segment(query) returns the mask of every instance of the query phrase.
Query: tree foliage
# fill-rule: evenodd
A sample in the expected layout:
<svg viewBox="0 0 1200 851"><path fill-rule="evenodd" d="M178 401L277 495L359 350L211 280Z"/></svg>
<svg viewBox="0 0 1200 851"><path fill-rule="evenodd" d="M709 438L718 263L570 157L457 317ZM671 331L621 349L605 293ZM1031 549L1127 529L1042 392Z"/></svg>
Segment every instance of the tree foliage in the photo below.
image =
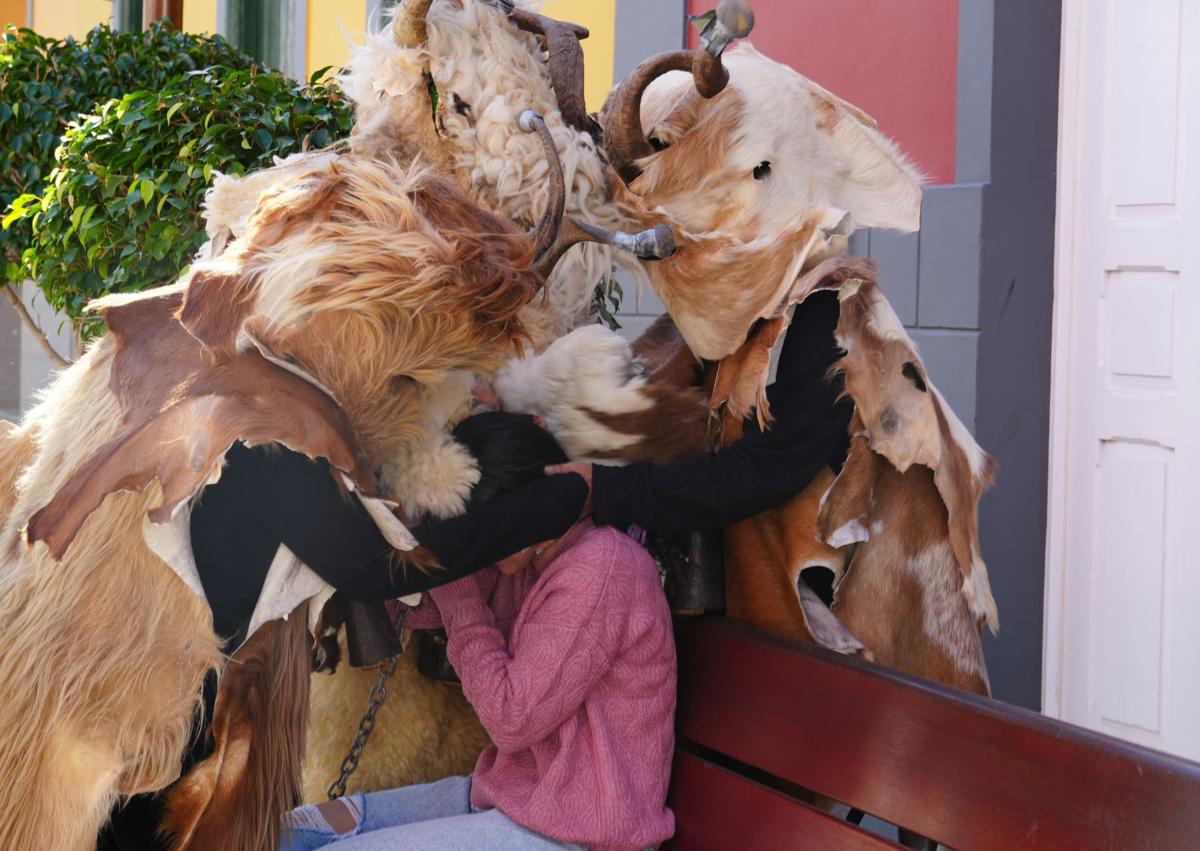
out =
<svg viewBox="0 0 1200 851"><path fill-rule="evenodd" d="M158 89L174 77L216 64L230 69L247 69L254 64L252 58L219 37L187 35L158 24L147 32L123 33L98 25L83 40L46 38L28 29L6 28L0 38L0 210L4 210L18 195L40 192L41 184L54 166L54 153L66 128L82 113L91 113L96 104L138 89ZM0 257L11 274L30 238L29 221L19 220L0 233Z"/></svg>
<svg viewBox="0 0 1200 851"><path fill-rule="evenodd" d="M199 207L214 172L241 174L271 165L274 159L303 149L323 147L347 135L352 123L351 110L338 89L315 76L306 86L259 67L235 68L216 66L175 76L160 88L137 90L106 102L67 129L52 170L40 194L26 194L15 199L4 223L28 222L31 226L30 242L17 271L38 281L50 304L80 322L87 301L113 291L130 292L169 282L189 263L194 252L206 239Z"/></svg>

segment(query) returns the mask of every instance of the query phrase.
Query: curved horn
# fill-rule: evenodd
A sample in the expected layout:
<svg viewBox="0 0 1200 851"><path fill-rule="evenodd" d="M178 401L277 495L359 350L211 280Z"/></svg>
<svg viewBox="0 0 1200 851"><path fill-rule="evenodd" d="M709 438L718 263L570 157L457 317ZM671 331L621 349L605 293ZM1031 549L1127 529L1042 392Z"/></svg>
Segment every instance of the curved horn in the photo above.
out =
<svg viewBox="0 0 1200 851"><path fill-rule="evenodd" d="M426 44L428 35L426 21L429 10L432 4L432 0L404 0L393 19L392 26L394 40L400 47L413 48L421 47Z"/></svg>
<svg viewBox="0 0 1200 851"><path fill-rule="evenodd" d="M565 122L579 131L587 133L598 141L599 127L586 110L584 92L584 60L581 40L589 36L588 29L577 24L560 21L520 8L513 8L508 15L520 30L544 37L547 56L547 68L558 107Z"/></svg>
<svg viewBox="0 0 1200 851"><path fill-rule="evenodd" d="M630 252L642 259L655 260L672 256L676 249L674 234L668 226L661 224L636 234L609 230L564 216L566 196L565 178L553 139L542 117L532 110L524 110L518 117L518 126L524 132L537 132L550 164L551 180L550 194L542 220L528 233L535 249L534 268L543 278L547 278L562 255L571 247L581 242L599 242Z"/></svg>
<svg viewBox="0 0 1200 851"><path fill-rule="evenodd" d="M622 231L612 231L566 216L558 237L551 249L536 262L535 269L546 280L565 252L576 244L587 242L606 244L631 253L643 260L657 260L671 257L677 249L673 231L665 223L634 234Z"/></svg>
<svg viewBox="0 0 1200 851"><path fill-rule="evenodd" d="M634 162L653 153L655 149L647 139L641 124L641 101L645 90L654 79L670 71L691 69L693 52L682 50L660 54L643 62L620 84L602 113L601 118L605 151L613 167L625 182L629 183L641 173Z"/></svg>
<svg viewBox="0 0 1200 851"><path fill-rule="evenodd" d="M535 256L539 261L554 245L561 227L565 209L566 193L565 180L555 144L542 116L531 110L523 110L518 117L518 126L524 133L537 132L550 164L551 186L546 209L540 222L528 235L535 246Z"/></svg>
<svg viewBox="0 0 1200 851"><path fill-rule="evenodd" d="M691 70L697 90L705 99L714 97L724 89L728 82L728 72L720 61L723 50L733 39L743 37L751 31L754 23L753 11L746 0L721 0L713 17L701 35L702 50L696 51L683 50L660 54L642 63L620 85L602 114L604 146L611 163L625 182L630 182L641 173L634 162L653 153L655 149L648 140L641 125L641 100L645 90L654 79L672 70Z"/></svg>

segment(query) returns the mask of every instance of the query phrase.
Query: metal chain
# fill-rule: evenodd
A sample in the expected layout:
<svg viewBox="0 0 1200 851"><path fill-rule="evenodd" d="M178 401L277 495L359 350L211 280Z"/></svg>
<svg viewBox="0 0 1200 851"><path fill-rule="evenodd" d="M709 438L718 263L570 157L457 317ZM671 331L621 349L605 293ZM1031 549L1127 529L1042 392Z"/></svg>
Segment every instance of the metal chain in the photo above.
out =
<svg viewBox="0 0 1200 851"><path fill-rule="evenodd" d="M393 656L387 659L380 667L379 678L370 691L367 709L360 722L356 736L346 756L341 763L339 776L327 789L328 800L333 800L345 796L348 780L357 768L368 741L375 727L377 713L387 698L386 682L397 669L398 657Z"/></svg>

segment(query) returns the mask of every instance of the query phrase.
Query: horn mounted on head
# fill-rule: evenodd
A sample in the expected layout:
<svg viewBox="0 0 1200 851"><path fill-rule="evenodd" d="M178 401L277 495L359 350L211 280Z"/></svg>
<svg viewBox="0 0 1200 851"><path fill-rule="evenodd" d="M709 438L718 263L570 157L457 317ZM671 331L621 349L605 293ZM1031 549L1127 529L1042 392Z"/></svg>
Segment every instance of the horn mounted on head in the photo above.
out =
<svg viewBox="0 0 1200 851"><path fill-rule="evenodd" d="M514 6L507 0L502 4L511 20L519 29L542 37L545 46L547 70L558 107L564 121L570 126L589 135L599 143L600 126L586 110L584 92L584 59L581 41L589 36L589 30L581 25L554 19Z"/></svg>
<svg viewBox="0 0 1200 851"><path fill-rule="evenodd" d="M553 138L542 116L531 110L524 110L518 117L518 126L524 133L537 132L550 165L551 183L546 209L539 223L530 231L529 236L535 247L535 269L544 279L548 277L557 262L568 249L581 242L597 242L628 251L645 260L663 259L674 254L676 246L673 233L668 226L662 225L634 234L610 230L564 215L566 198L565 178Z"/></svg>
<svg viewBox="0 0 1200 851"><path fill-rule="evenodd" d="M588 241L604 243L632 252L641 259L659 259L671 256L676 249L673 234L665 224L636 234L608 230L564 216L566 196L565 179L553 138L542 117L531 110L525 110L517 118L521 131L537 133L550 164L551 185L545 213L528 235L535 247L535 269L546 279L560 257L575 244ZM499 1L520 29L544 35L549 56L549 69L556 97L565 119L583 132L592 132L596 124L584 110L582 51L578 42L589 34L585 27L561 22L515 8L506 0ZM401 47L414 48L425 46L428 38L427 16L433 0L405 0L392 20L393 39Z"/></svg>
<svg viewBox="0 0 1200 851"><path fill-rule="evenodd" d="M423 47L427 43L428 33L426 19L433 0L403 0L402 4L393 17L392 26L393 37L397 45L407 48L414 48Z"/></svg>
<svg viewBox="0 0 1200 851"><path fill-rule="evenodd" d="M656 152L641 126L641 100L646 89L654 79L672 70L691 70L698 93L706 99L714 97L726 88L730 76L721 61L722 52L733 39L747 36L755 25L753 12L747 0L720 0L713 17L701 34L701 50L682 50L663 53L644 61L620 84L602 115L604 147L611 164L627 184L641 173L635 162Z"/></svg>

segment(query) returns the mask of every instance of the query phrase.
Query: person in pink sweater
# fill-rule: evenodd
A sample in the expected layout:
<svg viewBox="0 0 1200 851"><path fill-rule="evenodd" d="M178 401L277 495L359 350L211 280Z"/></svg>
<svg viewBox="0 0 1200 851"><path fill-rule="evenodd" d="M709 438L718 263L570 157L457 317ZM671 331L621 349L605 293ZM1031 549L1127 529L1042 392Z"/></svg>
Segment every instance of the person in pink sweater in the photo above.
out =
<svg viewBox="0 0 1200 851"><path fill-rule="evenodd" d="M448 636L447 655L493 744L482 753L470 777L350 797L293 811L283 849L298 851L330 846L342 851L583 848L620 851L653 848L674 834L674 818L665 804L673 748L676 666L671 619L655 562L642 547L622 533L582 518L565 536L525 550L497 565L429 592ZM472 495L473 506L542 474L543 467L566 460L560 446L528 417L490 412L465 420L454 433L480 463L481 478ZM419 612L423 625L432 625L428 604Z"/></svg>

